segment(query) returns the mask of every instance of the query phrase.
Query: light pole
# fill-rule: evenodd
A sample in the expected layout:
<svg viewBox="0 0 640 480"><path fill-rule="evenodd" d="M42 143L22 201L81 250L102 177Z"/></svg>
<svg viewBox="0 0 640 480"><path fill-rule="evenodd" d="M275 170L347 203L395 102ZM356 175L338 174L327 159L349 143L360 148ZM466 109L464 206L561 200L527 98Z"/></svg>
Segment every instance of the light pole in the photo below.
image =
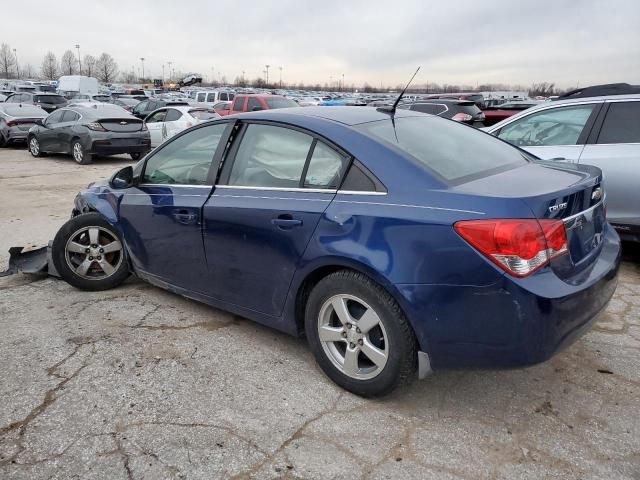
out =
<svg viewBox="0 0 640 480"><path fill-rule="evenodd" d="M19 70L19 65L18 61L17 52L16 48L13 48L14 55L16 62L16 76L19 80L20 75Z"/></svg>
<svg viewBox="0 0 640 480"><path fill-rule="evenodd" d="M269 69L270 65L266 64L268 65L265 65L266 69L265 71L266 85L268 88L269 80Z"/></svg>
<svg viewBox="0 0 640 480"><path fill-rule="evenodd" d="M280 77L279 82L280 89L282 89L282 71L283 67L281 65L279 68L280 73Z"/></svg>
<svg viewBox="0 0 640 480"><path fill-rule="evenodd" d="M172 63L170 60L168 63L169 69L168 73L170 81L173 77L172 78L171 67Z"/></svg>
<svg viewBox="0 0 640 480"><path fill-rule="evenodd" d="M242 85L244 88L245 84L245 72L243 69L242 74Z"/></svg>
<svg viewBox="0 0 640 480"><path fill-rule="evenodd" d="M144 71L144 62L145 58L144 57L140 57L142 69L142 76L141 78L144 83L145 72Z"/></svg>
<svg viewBox="0 0 640 480"><path fill-rule="evenodd" d="M211 76L211 84L213 85L215 82L215 71L213 65L211 68L212 75Z"/></svg>
<svg viewBox="0 0 640 480"><path fill-rule="evenodd" d="M342 75L342 86L341 91L344 91L345 87L344 82L344 72Z"/></svg>
<svg viewBox="0 0 640 480"><path fill-rule="evenodd" d="M79 74L82 75L81 61L80 50L80 46L81 45L77 44L75 46L76 50L77 48L79 66Z"/></svg>

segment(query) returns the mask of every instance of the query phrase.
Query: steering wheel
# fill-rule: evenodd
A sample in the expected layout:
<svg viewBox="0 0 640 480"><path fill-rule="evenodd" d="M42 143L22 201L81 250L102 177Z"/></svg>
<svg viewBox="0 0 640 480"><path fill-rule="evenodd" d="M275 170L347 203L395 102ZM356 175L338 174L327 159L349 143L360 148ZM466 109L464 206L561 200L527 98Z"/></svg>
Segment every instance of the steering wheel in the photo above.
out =
<svg viewBox="0 0 640 480"><path fill-rule="evenodd" d="M201 164L196 164L189 169L186 175L186 182L189 184L194 184L199 185L205 182L209 172L209 165Z"/></svg>

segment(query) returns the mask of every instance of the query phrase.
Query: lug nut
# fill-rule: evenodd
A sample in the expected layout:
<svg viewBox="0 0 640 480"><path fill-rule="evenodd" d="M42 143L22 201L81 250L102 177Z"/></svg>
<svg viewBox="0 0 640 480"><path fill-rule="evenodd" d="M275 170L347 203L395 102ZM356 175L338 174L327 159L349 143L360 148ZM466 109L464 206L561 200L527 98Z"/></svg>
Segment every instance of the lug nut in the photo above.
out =
<svg viewBox="0 0 640 480"><path fill-rule="evenodd" d="M353 349L354 349L356 345L354 343L350 343L350 348Z"/></svg>
<svg viewBox="0 0 640 480"><path fill-rule="evenodd" d="M88 258L90 261L94 259L92 258L94 257L90 256Z"/></svg>
<svg viewBox="0 0 640 480"><path fill-rule="evenodd" d="M357 327L356 326L356 331L357 333L361 333L361 330Z"/></svg>
<svg viewBox="0 0 640 480"><path fill-rule="evenodd" d="M359 339L357 343L358 343L358 345L362 346L363 344L363 340L361 339Z"/></svg>
<svg viewBox="0 0 640 480"><path fill-rule="evenodd" d="M99 250L99 253L104 253L104 251L101 247Z"/></svg>
<svg viewBox="0 0 640 480"><path fill-rule="evenodd" d="M346 332L342 332L342 334L341 334L343 338L346 338L347 337L347 333Z"/></svg>
<svg viewBox="0 0 640 480"><path fill-rule="evenodd" d="M97 256L97 260L99 261L103 258L101 256Z"/></svg>
<svg viewBox="0 0 640 480"><path fill-rule="evenodd" d="M347 323L346 325L348 329L351 329L352 328L352 324L351 323Z"/></svg>
<svg viewBox="0 0 640 480"><path fill-rule="evenodd" d="M96 244L92 244L91 247L93 248L97 248L97 245Z"/></svg>
<svg viewBox="0 0 640 480"><path fill-rule="evenodd" d="M90 249L88 247L86 250L85 248L85 253L88 253L86 254L90 253Z"/></svg>

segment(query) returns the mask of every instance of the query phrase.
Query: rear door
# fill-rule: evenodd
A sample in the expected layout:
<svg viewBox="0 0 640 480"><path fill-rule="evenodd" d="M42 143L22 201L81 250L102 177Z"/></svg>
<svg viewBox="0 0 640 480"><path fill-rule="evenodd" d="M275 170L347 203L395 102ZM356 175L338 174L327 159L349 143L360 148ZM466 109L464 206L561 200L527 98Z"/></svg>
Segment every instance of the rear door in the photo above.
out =
<svg viewBox="0 0 640 480"><path fill-rule="evenodd" d="M178 110L173 108L168 108L164 123L166 135L166 138L170 138L176 134L186 129L188 123L183 113Z"/></svg>
<svg viewBox="0 0 640 480"><path fill-rule="evenodd" d="M164 121L167 113L167 109L160 109L148 116L145 120L146 125L149 131L150 135L151 146L155 147L159 145L163 142L166 137L166 131L164 125Z"/></svg>
<svg viewBox="0 0 640 480"><path fill-rule="evenodd" d="M203 126L186 133L165 144L148 156L139 184L126 192L121 200L119 216L123 226L124 236L134 266L141 275L189 290L203 292L207 290L207 268L202 239L202 208L212 189L212 170L217 172L217 166L212 167L214 155L226 128L225 123Z"/></svg>
<svg viewBox="0 0 640 480"><path fill-rule="evenodd" d="M80 118L79 114L71 110L63 110L64 113L60 122L57 128L57 140L59 143L59 150L65 152L71 153L71 141L74 135L74 131L73 128Z"/></svg>
<svg viewBox="0 0 640 480"><path fill-rule="evenodd" d="M634 100L617 100L606 103L592 134L589 138L580 158L580 163L597 166L603 171L607 197L607 214L611 223L622 232L629 231L640 234L640 99Z"/></svg>
<svg viewBox="0 0 640 480"><path fill-rule="evenodd" d="M602 102L562 105L537 111L518 118L509 123L493 134L506 141L520 147L545 160L554 160L574 162L578 162L589 133L601 106Z"/></svg>
<svg viewBox="0 0 640 480"><path fill-rule="evenodd" d="M233 145L214 193L204 206L204 244L209 267L211 295L221 300L273 316L281 314L292 277L321 216L332 200L346 165L346 157L308 133L275 124L248 123L242 126L242 131Z"/></svg>
<svg viewBox="0 0 640 480"><path fill-rule="evenodd" d="M247 98L247 96L236 96L236 97L233 102L231 108L230 115L238 113L241 113L245 111L245 105Z"/></svg>

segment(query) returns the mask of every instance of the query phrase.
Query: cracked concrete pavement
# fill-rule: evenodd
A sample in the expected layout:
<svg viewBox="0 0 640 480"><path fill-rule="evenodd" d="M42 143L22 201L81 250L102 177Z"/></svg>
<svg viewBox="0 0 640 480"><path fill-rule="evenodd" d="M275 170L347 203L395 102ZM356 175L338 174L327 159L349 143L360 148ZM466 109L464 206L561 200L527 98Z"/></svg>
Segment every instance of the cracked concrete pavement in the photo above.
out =
<svg viewBox="0 0 640 480"><path fill-rule="evenodd" d="M364 400L339 389L319 372L305 342L131 279L123 287L107 292L79 292L60 280L17 275L0 279L0 478L22 479L374 478L459 479L640 479L640 249L628 247L618 289L602 321L580 341L548 362L525 370L442 372L378 400ZM44 245L69 215L75 193L90 181L105 177L128 162L127 158L100 159L90 166L78 166L65 156L34 159L22 149L2 149L0 153L0 267L4 269L10 245Z"/></svg>

